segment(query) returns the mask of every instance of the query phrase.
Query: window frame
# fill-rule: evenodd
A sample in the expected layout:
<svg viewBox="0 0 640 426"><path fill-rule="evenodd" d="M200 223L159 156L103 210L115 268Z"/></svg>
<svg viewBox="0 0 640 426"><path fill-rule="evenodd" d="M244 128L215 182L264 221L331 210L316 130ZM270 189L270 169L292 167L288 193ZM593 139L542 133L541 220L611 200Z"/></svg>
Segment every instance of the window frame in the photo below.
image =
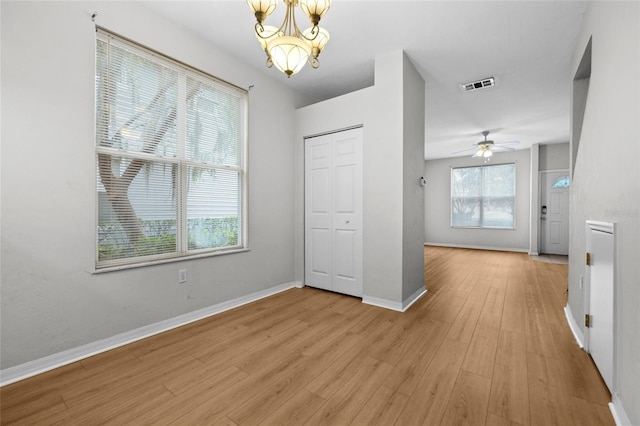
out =
<svg viewBox="0 0 640 426"><path fill-rule="evenodd" d="M175 157L161 156L151 153L124 150L100 145L98 135L97 86L94 90L94 147L95 205L94 266L93 273L105 272L235 253L248 251L248 211L248 153L249 103L247 90L225 81L131 40L100 27L96 27L96 59L98 54L97 45L102 40L125 46L136 54L177 72L179 80L178 87L184 86L189 79L199 81L218 90L227 92L239 99L238 131L239 129L238 165L230 165L209 163L205 164L187 157L186 120L187 98L180 92L176 106L178 113L174 126L178 134ZM105 154L125 159L137 159L146 160L154 164L175 164L179 172L174 188L178 195L175 208L176 218L176 251L172 252L107 260L99 260L100 191L98 190L101 180L98 161L99 154ZM188 170L194 167L238 173L239 208L237 245L190 250L187 237L188 227L187 217L188 213ZM93 71L97 73L97 61Z"/></svg>
<svg viewBox="0 0 640 426"><path fill-rule="evenodd" d="M450 194L449 198L450 216L450 227L454 229L480 229L503 230L516 230L517 184L517 162L507 162L505 163L500 163L487 165L487 164L475 166L464 166L456 167L452 166L450 172ZM483 225L484 207L484 200L491 197L484 194L484 173L483 169L499 166L505 166L509 165L513 166L513 227L495 226L491 226ZM460 169L480 169L481 175L481 194L475 198L479 198L480 212L480 226L472 226L454 225L454 209L453 205L454 193L454 171Z"/></svg>

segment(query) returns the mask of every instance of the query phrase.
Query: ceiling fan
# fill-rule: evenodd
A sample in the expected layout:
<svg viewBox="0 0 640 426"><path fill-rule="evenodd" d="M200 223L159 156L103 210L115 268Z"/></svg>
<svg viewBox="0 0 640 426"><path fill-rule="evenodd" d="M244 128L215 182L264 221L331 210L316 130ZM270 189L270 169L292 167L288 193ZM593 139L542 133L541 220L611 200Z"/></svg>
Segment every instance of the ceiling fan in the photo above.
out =
<svg viewBox="0 0 640 426"><path fill-rule="evenodd" d="M453 155L465 152L475 152L472 156L473 158L480 157L485 158L485 162L492 156L494 152L505 152L514 151L515 148L507 146L513 144L519 144L519 141L514 141L506 142L498 144L491 140L487 140L487 136L489 135L490 131L483 131L482 134L484 136L484 140L477 143L473 145L473 148L463 150L451 153Z"/></svg>

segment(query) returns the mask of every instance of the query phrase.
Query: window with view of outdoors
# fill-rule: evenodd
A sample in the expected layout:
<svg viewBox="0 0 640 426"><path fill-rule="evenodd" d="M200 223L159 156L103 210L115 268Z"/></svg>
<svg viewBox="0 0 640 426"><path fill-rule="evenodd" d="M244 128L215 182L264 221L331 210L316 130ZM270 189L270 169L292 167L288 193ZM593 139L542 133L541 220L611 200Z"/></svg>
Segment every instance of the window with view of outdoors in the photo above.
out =
<svg viewBox="0 0 640 426"><path fill-rule="evenodd" d="M246 240L245 217L245 152L247 96L246 92L102 31L97 33L96 78L97 247L96 268L140 263L243 248Z"/></svg>
<svg viewBox="0 0 640 426"><path fill-rule="evenodd" d="M503 164L499 165L457 168L452 168L451 179L451 226L459 228L490 228L511 229L515 228L515 164Z"/></svg>

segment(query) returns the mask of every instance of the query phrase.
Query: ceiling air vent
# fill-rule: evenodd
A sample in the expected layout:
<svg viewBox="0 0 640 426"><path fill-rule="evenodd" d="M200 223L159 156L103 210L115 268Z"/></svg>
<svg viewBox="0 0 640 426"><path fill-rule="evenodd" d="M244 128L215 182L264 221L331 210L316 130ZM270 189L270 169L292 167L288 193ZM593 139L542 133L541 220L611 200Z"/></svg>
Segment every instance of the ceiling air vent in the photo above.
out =
<svg viewBox="0 0 640 426"><path fill-rule="evenodd" d="M484 79L472 82L466 83L461 84L461 88L466 92L495 86L495 81L493 77L489 77Z"/></svg>

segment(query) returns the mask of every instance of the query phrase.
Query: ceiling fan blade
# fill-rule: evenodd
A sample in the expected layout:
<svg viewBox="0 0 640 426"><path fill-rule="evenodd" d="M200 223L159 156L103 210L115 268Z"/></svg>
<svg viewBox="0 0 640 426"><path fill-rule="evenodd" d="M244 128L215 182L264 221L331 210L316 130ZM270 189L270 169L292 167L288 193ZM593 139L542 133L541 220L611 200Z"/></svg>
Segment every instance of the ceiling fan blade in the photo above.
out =
<svg viewBox="0 0 640 426"><path fill-rule="evenodd" d="M514 151L515 149L505 145L515 144L519 144L519 141L508 141L510 142L498 143L493 143L489 149L494 152L503 152ZM481 152L478 150L481 142L477 144L473 144L471 148L461 150L450 153L453 155L475 152L472 156L474 158L481 156Z"/></svg>
<svg viewBox="0 0 640 426"><path fill-rule="evenodd" d="M510 141L498 143L494 144L494 146L503 146L512 145L516 145L520 144L520 141L517 141L513 140L515 141Z"/></svg>
<svg viewBox="0 0 640 426"><path fill-rule="evenodd" d="M463 153L469 153L478 149L479 148L475 145L474 144L472 148L468 148L463 150L455 151L457 152L452 152L451 155L453 155Z"/></svg>
<svg viewBox="0 0 640 426"><path fill-rule="evenodd" d="M472 158L476 158L481 156L482 152L482 151L479 150L473 154L472 157Z"/></svg>
<svg viewBox="0 0 640 426"><path fill-rule="evenodd" d="M501 146L494 146L491 150L495 152L508 152L515 151L515 148L511 147Z"/></svg>

